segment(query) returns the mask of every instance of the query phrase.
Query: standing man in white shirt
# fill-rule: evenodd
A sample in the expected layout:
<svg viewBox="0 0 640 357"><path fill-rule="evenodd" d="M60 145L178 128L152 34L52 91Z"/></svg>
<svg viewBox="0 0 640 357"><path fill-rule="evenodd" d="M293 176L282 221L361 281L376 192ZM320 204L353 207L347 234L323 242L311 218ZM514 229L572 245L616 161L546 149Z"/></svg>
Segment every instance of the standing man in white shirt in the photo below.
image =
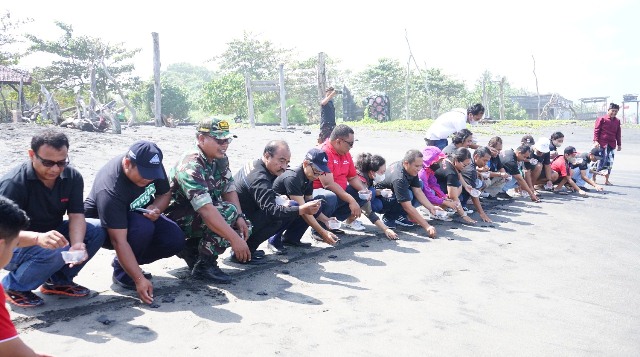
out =
<svg viewBox="0 0 640 357"><path fill-rule="evenodd" d="M443 150L448 144L447 138L452 134L466 128L466 124L476 125L483 117L485 110L482 104L478 103L470 107L466 110L461 108L456 108L439 116L432 124L427 131L425 138L426 144L429 146L435 146ZM478 146L473 143L470 147L474 149Z"/></svg>

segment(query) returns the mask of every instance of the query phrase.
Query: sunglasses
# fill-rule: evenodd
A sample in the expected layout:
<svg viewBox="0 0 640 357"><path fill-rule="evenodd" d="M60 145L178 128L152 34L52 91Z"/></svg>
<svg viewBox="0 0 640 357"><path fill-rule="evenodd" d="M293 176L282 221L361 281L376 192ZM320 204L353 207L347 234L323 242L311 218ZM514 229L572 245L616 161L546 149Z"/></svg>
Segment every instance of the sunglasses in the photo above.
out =
<svg viewBox="0 0 640 357"><path fill-rule="evenodd" d="M217 144L223 146L221 145L230 144L232 142L232 138L223 139L219 139L214 137L211 137Z"/></svg>
<svg viewBox="0 0 640 357"><path fill-rule="evenodd" d="M350 142L346 140L342 139L341 140L346 143L352 148L354 144L354 141Z"/></svg>
<svg viewBox="0 0 640 357"><path fill-rule="evenodd" d="M36 158L41 162L44 167L50 168L57 165L58 167L63 168L69 165L70 161L68 157L64 160L58 161L49 160L41 158L37 153L34 153Z"/></svg>
<svg viewBox="0 0 640 357"><path fill-rule="evenodd" d="M322 171L316 171L315 168L314 169L312 165L312 171L315 176L319 176L324 175L324 172Z"/></svg>

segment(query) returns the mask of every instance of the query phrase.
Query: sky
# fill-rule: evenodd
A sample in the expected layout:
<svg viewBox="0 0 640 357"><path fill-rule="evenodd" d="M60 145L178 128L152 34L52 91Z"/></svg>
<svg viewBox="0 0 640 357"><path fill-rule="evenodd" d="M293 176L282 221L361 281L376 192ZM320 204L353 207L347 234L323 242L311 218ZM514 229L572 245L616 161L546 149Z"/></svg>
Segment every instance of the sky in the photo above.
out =
<svg viewBox="0 0 640 357"><path fill-rule="evenodd" d="M535 59L540 94L555 92L577 104L579 98L609 96L609 101L620 103L624 93L640 94L640 44L637 18L640 14L640 0L583 1L543 0L525 2L489 0L481 1L349 1L325 0L317 2L291 1L259 1L249 0L214 2L184 0L176 2L152 2L112 0L102 3L79 1L22 1L0 5L0 9L10 10L13 19L29 17L35 20L21 30L53 40L60 35L52 22L58 20L72 25L76 34L97 37L112 43L124 43L126 48L142 48L135 60L136 73L145 79L151 76L153 68L152 32L159 32L162 69L171 63L186 62L196 65L207 65L204 61L224 52L230 41L241 38L245 30L282 48L294 49L301 59L316 56L320 51L341 62L339 67L357 72L385 57L397 59L405 66L408 58L407 34L415 60L421 68L436 67L464 82L470 89L487 69L497 77L505 76L513 87L536 91L532 55ZM43 58L33 55L20 62L23 67L42 65Z"/></svg>

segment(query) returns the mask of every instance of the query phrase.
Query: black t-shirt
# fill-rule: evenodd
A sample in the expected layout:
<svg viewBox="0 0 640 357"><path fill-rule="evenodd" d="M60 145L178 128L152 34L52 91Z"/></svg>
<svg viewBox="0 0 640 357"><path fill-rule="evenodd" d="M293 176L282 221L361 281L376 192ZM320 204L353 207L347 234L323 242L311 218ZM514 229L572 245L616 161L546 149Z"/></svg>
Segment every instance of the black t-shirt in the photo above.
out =
<svg viewBox="0 0 640 357"><path fill-rule="evenodd" d="M250 220L257 216L259 212L263 212L267 215L277 218L293 217L298 215L299 207L295 206L289 207L276 204L275 199L277 195L273 188L273 184L277 176L270 173L267 169L262 159L258 159L244 165L234 176L234 180L236 185L236 189L242 210Z"/></svg>
<svg viewBox="0 0 640 357"><path fill-rule="evenodd" d="M128 229L128 211L138 208L144 208L153 202L157 196L165 194L169 191L169 183L167 177L155 180L145 187L140 187L133 183L125 174L122 164L123 154L108 161L97 173L91 190L84 204L86 216L90 218L99 218L103 227L111 229Z"/></svg>
<svg viewBox="0 0 640 357"><path fill-rule="evenodd" d="M461 185L459 178L458 172L450 161L445 159L441 163L440 168L434 172L438 183L443 192L447 193L447 186L460 187Z"/></svg>
<svg viewBox="0 0 640 357"><path fill-rule="evenodd" d="M329 100L327 104L321 106L321 118L320 123L321 127L330 125L334 126L336 125L335 116L335 109L334 105L333 100Z"/></svg>
<svg viewBox="0 0 640 357"><path fill-rule="evenodd" d="M302 165L301 165L294 169L289 168L282 174L276 178L273 184L273 189L278 195L297 196L313 196L313 181L310 181L306 176Z"/></svg>
<svg viewBox="0 0 640 357"><path fill-rule="evenodd" d="M473 161L473 157L471 157L471 163L464 168L462 169L461 173L466 183L472 187L476 187L476 181L478 177L477 171L477 167L474 160Z"/></svg>
<svg viewBox="0 0 640 357"><path fill-rule="evenodd" d="M385 179L376 185L376 188L382 189L386 188L392 190L398 202L404 202L411 201L411 187L421 188L421 182L418 176L410 176L405 170L401 161L398 162L395 162L389 165L385 174Z"/></svg>
<svg viewBox="0 0 640 357"><path fill-rule="evenodd" d="M77 170L68 165L57 179L52 189L47 188L38 177L30 161L27 161L13 168L0 179L0 194L14 201L28 216L31 220L29 230L37 232L45 232L58 229L63 220L65 214L83 213L83 193L84 185L82 176Z"/></svg>
<svg viewBox="0 0 640 357"><path fill-rule="evenodd" d="M549 165L550 165L550 154L548 153L541 153L541 155L536 154L535 150L532 149L531 153L530 154L530 159L535 159L544 166ZM533 170L535 167L535 165L531 165L527 160L525 163L524 161L524 167L528 170Z"/></svg>
<svg viewBox="0 0 640 357"><path fill-rule="evenodd" d="M507 150L503 150L499 155L501 163L505 170L509 175L519 175L520 173L518 168L518 164L515 152L512 148Z"/></svg>
<svg viewBox="0 0 640 357"><path fill-rule="evenodd" d="M584 152L576 156L578 163L574 164L570 164L570 168L573 169L577 167L582 171L583 170L588 170L590 162L589 156L590 152Z"/></svg>
<svg viewBox="0 0 640 357"><path fill-rule="evenodd" d="M492 156L488 163L491 172L496 172L500 171L503 167L502 163L500 159L500 155L499 155L495 157Z"/></svg>

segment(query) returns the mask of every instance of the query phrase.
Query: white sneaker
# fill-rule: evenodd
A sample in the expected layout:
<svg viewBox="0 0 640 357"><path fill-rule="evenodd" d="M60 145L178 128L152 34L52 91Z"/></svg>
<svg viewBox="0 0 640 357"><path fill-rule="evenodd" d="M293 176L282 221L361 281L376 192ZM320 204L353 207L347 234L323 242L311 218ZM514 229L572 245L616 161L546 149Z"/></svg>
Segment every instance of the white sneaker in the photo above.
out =
<svg viewBox="0 0 640 357"><path fill-rule="evenodd" d="M357 219L348 224L347 221L343 221L343 224L345 228L357 231L362 231L366 229L362 223L358 220Z"/></svg>

